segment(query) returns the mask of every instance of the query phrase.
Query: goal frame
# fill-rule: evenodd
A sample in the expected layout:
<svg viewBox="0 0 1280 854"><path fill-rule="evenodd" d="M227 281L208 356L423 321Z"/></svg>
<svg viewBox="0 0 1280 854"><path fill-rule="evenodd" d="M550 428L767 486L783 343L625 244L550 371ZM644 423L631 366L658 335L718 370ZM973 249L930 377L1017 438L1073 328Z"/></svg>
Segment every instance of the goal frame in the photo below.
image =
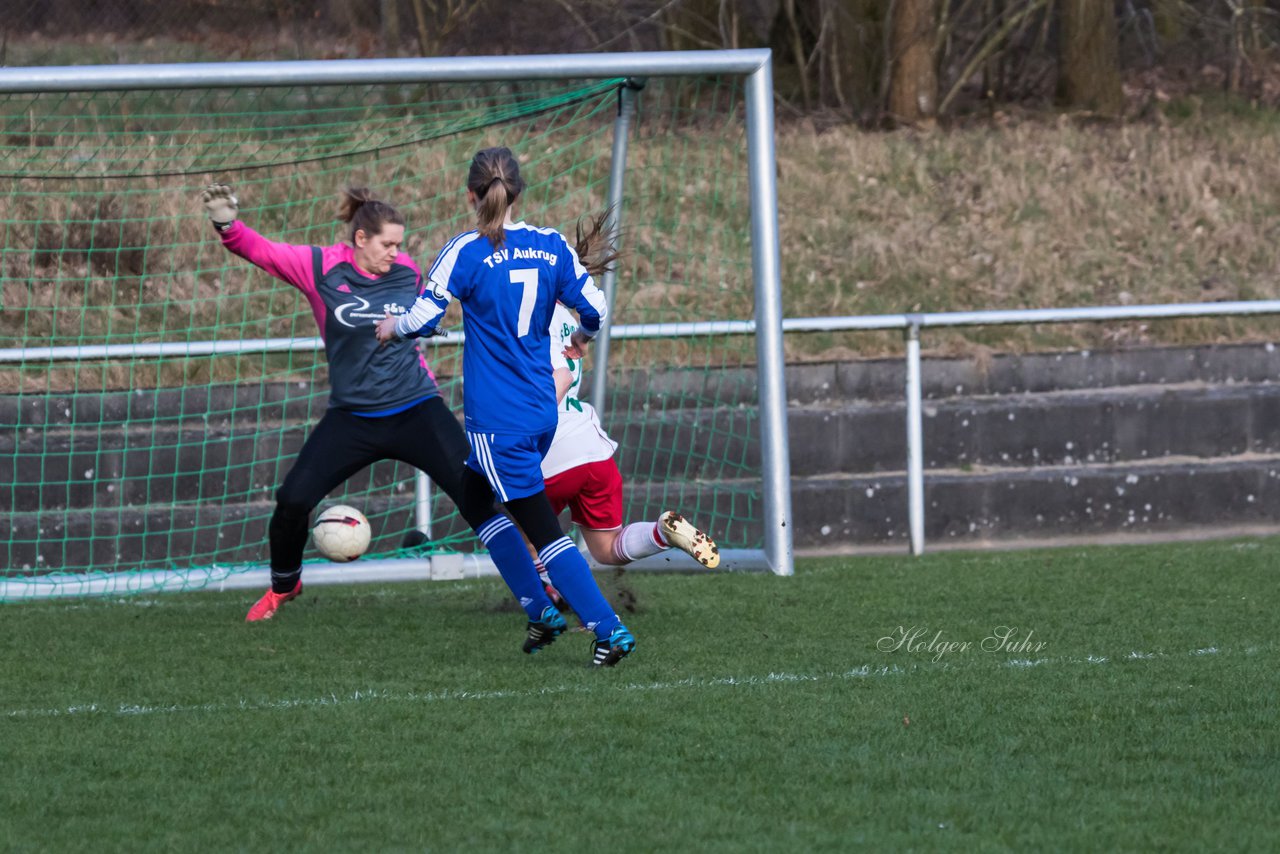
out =
<svg viewBox="0 0 1280 854"><path fill-rule="evenodd" d="M764 570L787 577L794 573L784 359L771 52L767 49L348 60L153 64L0 69L0 94L289 86L577 79L679 77L715 74L743 79L755 310L752 320L615 326L607 321L597 340L592 383L593 399L604 404L611 337L677 337L721 332L755 334L761 451L761 488L764 549L727 549L721 557L727 569ZM308 583L465 577L493 573L490 562L473 555L436 555L429 559L362 561L359 569L307 564ZM82 347L29 347L0 349L0 363L161 356L197 351L200 342L176 344L143 344ZM627 142L639 86L623 86L615 125L608 191L610 215L607 228L616 245L625 208ZM218 351L240 353L319 347L319 338L207 342ZM262 569L209 579L209 588L260 586ZM430 531L430 492L425 477L419 476L415 515L419 529ZM125 586L136 589L165 589L165 571L153 571ZM679 559L638 561L636 568L683 568ZM23 599L41 595L38 591L4 590L14 582L0 582L0 601L10 592ZM617 281L612 272L602 277L602 288L612 303ZM88 584L76 586L77 595L93 592Z"/></svg>

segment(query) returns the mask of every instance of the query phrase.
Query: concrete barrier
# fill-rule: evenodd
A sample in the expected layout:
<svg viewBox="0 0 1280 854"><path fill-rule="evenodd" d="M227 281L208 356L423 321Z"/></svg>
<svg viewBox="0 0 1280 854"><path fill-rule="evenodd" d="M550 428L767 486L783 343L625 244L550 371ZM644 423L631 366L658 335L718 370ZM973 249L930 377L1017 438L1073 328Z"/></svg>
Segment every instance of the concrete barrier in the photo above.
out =
<svg viewBox="0 0 1280 854"><path fill-rule="evenodd" d="M1280 529L1280 351L1268 344L925 361L925 534L929 544L978 544L1107 536L1208 534L1240 528ZM326 398L308 386L282 385L114 392L98 395L0 396L0 509L10 515L10 570L196 556L226 548L215 537L231 521L244 545L229 559L262 560L271 497ZM900 359L789 366L787 373L795 546L801 549L849 549L906 544L904 374ZM720 485L711 507L699 482L717 478L719 458L759 465L753 372L749 367L715 371L624 371L612 384L605 423L619 443L631 516L645 519L680 501L728 520L717 533L726 542L754 542L760 537L758 500L749 479ZM379 495L371 511L396 521L374 548L393 548L412 520L412 471L388 462L356 476ZM464 534L456 519L440 525L438 534ZM451 509L447 498L437 497L438 518ZM680 454L695 435L700 454Z"/></svg>

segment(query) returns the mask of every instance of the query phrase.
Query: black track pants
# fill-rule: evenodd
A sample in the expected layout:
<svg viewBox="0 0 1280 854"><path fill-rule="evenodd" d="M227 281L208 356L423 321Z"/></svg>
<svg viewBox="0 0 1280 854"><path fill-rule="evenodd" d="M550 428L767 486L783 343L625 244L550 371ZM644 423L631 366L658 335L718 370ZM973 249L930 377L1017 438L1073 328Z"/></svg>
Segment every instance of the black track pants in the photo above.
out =
<svg viewBox="0 0 1280 854"><path fill-rule="evenodd" d="M270 556L274 586L279 593L291 589L299 571L309 529L310 513L329 492L368 465L387 459L401 460L423 471L456 503L465 519L474 529L495 513L492 498L487 507L463 501L463 475L470 448L464 431L441 398L433 397L399 414L375 418L364 417L340 410L329 409L306 440L294 464L276 494L276 507L269 525Z"/></svg>

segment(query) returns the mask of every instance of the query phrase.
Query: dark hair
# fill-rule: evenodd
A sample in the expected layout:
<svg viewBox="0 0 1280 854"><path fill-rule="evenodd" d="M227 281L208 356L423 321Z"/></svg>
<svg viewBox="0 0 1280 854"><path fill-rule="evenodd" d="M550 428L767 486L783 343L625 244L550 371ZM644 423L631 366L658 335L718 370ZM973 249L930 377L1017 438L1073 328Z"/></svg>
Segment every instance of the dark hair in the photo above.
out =
<svg viewBox="0 0 1280 854"><path fill-rule="evenodd" d="M406 225L403 216L389 203L375 198L367 187L350 187L343 190L339 213L339 219L351 224L350 237L353 244L356 232L362 230L369 236L380 234L386 224Z"/></svg>
<svg viewBox="0 0 1280 854"><path fill-rule="evenodd" d="M576 226L576 240L574 249L583 267L594 277L608 271L612 262L618 259L622 253L611 245L606 229L609 222L612 210L604 210L588 217L589 225L584 233L583 221L579 220Z"/></svg>
<svg viewBox="0 0 1280 854"><path fill-rule="evenodd" d="M466 186L480 201L477 211L477 227L480 234L488 238L495 248L501 247L505 240L503 225L507 211L525 187L519 171L519 166L512 152L506 146L480 150L472 160Z"/></svg>

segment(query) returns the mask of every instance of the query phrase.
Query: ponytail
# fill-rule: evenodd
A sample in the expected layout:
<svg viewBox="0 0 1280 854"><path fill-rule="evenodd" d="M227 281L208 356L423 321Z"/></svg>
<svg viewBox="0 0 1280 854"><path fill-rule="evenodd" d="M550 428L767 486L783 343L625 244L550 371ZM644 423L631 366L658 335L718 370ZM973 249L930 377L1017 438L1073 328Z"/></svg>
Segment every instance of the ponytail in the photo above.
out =
<svg viewBox="0 0 1280 854"><path fill-rule="evenodd" d="M481 150L473 157L468 176L467 187L479 200L477 211L477 229L481 235L489 239L495 248L500 248L505 241L504 224L508 210L523 190L525 185L520 175L518 163L510 150L506 146Z"/></svg>
<svg viewBox="0 0 1280 854"><path fill-rule="evenodd" d="M504 224L507 210L511 205L505 184L499 179L495 178L484 193L477 208L477 228L481 235L489 239L495 248L500 248L505 240Z"/></svg>
<svg viewBox="0 0 1280 854"><path fill-rule="evenodd" d="M612 212L610 208L587 217L589 224L585 232L581 218L576 224L576 233L575 250L580 262L590 275L595 276L601 275L610 269L613 262L621 256L621 252L612 246L605 231Z"/></svg>

